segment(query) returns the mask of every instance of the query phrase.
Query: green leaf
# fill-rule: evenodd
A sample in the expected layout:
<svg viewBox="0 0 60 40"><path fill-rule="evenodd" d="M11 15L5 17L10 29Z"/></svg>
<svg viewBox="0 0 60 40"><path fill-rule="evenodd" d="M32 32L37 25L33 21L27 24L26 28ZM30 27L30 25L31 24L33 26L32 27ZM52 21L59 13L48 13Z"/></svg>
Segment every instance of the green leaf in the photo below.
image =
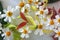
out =
<svg viewBox="0 0 60 40"><path fill-rule="evenodd" d="M21 40L20 34L21 35L15 28L16 27L13 27L9 29L12 31L13 35L13 40Z"/></svg>
<svg viewBox="0 0 60 40"><path fill-rule="evenodd" d="M13 40L21 40L20 33L16 31L14 31L13 34Z"/></svg>
<svg viewBox="0 0 60 40"><path fill-rule="evenodd" d="M17 27L15 25L11 24L7 26L10 28L15 27Z"/></svg>

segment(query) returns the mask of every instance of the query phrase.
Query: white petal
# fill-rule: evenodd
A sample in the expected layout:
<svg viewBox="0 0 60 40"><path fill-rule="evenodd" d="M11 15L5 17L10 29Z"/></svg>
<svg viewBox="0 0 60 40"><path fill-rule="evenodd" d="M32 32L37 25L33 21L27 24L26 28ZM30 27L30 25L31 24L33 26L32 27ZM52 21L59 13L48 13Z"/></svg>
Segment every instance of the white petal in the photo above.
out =
<svg viewBox="0 0 60 40"><path fill-rule="evenodd" d="M6 23L8 21L8 17L7 16L4 20Z"/></svg>
<svg viewBox="0 0 60 40"><path fill-rule="evenodd" d="M38 28L34 33L36 36L39 32L39 31Z"/></svg>
<svg viewBox="0 0 60 40"><path fill-rule="evenodd" d="M58 37L57 33L55 36L56 37Z"/></svg>
<svg viewBox="0 0 60 40"><path fill-rule="evenodd" d="M0 13L1 15L1 11Z"/></svg>
<svg viewBox="0 0 60 40"><path fill-rule="evenodd" d="M29 38L29 36L30 35L26 34L25 38Z"/></svg>
<svg viewBox="0 0 60 40"><path fill-rule="evenodd" d="M58 31L59 30L53 29L53 31L57 33Z"/></svg>
<svg viewBox="0 0 60 40"><path fill-rule="evenodd" d="M39 15L39 11L34 14Z"/></svg>
<svg viewBox="0 0 60 40"><path fill-rule="evenodd" d="M20 7L18 6L16 6L16 9L20 9Z"/></svg>
<svg viewBox="0 0 60 40"><path fill-rule="evenodd" d="M53 30L55 28L52 26L50 26L50 30Z"/></svg>
<svg viewBox="0 0 60 40"><path fill-rule="evenodd" d="M23 39L25 36L25 34L22 33L21 36Z"/></svg>
<svg viewBox="0 0 60 40"><path fill-rule="evenodd" d="M59 15L54 16L57 18L55 19L59 18Z"/></svg>
<svg viewBox="0 0 60 40"><path fill-rule="evenodd" d="M44 10L44 13L47 14L48 14L48 9Z"/></svg>
<svg viewBox="0 0 60 40"><path fill-rule="evenodd" d="M42 30L40 32L40 36L44 34Z"/></svg>
<svg viewBox="0 0 60 40"><path fill-rule="evenodd" d="M21 10L22 13L23 11L23 14L25 9L24 6Z"/></svg>
<svg viewBox="0 0 60 40"><path fill-rule="evenodd" d="M9 17L8 21L9 19L9 22L11 22L11 18Z"/></svg>
<svg viewBox="0 0 60 40"><path fill-rule="evenodd" d="M10 6L8 6L7 9L9 11L13 8Z"/></svg>
<svg viewBox="0 0 60 40"><path fill-rule="evenodd" d="M19 32L23 32L23 31L22 27L20 30L19 28Z"/></svg>
<svg viewBox="0 0 60 40"><path fill-rule="evenodd" d="M30 8L30 5L28 4L24 5L29 8Z"/></svg>
<svg viewBox="0 0 60 40"><path fill-rule="evenodd" d="M1 16L2 18L7 16L5 15L7 14L2 14Z"/></svg>
<svg viewBox="0 0 60 40"><path fill-rule="evenodd" d="M1 35L2 37L6 35L4 34Z"/></svg>
<svg viewBox="0 0 60 40"><path fill-rule="evenodd" d="M43 6L41 6L40 5L39 10L43 10Z"/></svg>
<svg viewBox="0 0 60 40"><path fill-rule="evenodd" d="M8 11L4 9L3 12L6 13Z"/></svg>

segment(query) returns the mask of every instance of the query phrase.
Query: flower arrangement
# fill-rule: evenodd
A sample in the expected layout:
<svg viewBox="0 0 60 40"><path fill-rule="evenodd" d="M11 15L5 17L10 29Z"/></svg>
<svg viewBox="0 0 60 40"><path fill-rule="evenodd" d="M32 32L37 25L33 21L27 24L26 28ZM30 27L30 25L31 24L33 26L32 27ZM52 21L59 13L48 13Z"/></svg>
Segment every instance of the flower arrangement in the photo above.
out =
<svg viewBox="0 0 60 40"><path fill-rule="evenodd" d="M12 40L24 40L25 38L29 38L30 36L28 35L34 31L34 35L40 35L41 36L45 34L49 34L53 32L56 33L55 37L60 37L60 13L58 16L57 12L56 12L54 7L52 8L47 8L47 5L48 1L46 0L42 2L39 2L39 0L36 0L32 1L34 0L29 0L25 2L25 0L21 0L23 1L19 1L21 2L15 7L8 6L6 10L5 8L3 11L4 12L3 15L0 11L0 18L2 22L7 22L4 24L0 23L0 30L4 31L3 32L2 36L1 34L2 37L5 36L4 39L9 40L9 39ZM59 14L60 12L60 8L58 12ZM2 19L3 19L3 20L2 21ZM1 33L1 32L0 31L0 33Z"/></svg>

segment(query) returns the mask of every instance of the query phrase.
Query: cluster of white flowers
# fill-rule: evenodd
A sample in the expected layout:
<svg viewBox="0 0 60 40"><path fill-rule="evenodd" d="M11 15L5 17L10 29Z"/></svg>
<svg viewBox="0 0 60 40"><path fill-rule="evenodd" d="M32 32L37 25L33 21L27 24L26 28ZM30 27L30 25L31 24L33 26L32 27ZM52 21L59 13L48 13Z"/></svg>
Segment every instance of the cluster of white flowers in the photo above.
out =
<svg viewBox="0 0 60 40"><path fill-rule="evenodd" d="M11 6L8 7L7 10L3 10L5 14L2 14L0 13L1 18L4 18L5 17L5 19L4 20L5 22L11 23L14 20L13 24L14 23L18 21L17 27L19 24L18 31L23 34L20 35L22 38L28 38L30 33L32 33L32 30L31 29L34 29L35 32L34 33L35 35L38 35L39 34L41 36L41 35L44 35L44 33L43 30L51 30L54 31L57 34L55 37L59 37L60 36L60 16L59 15L54 16L56 17L56 19L52 19L50 18L51 16L49 17L49 15L48 14L49 12L48 8L44 6L45 2L42 3L42 2L38 2L38 0L33 1L33 0L28 0L28 2L26 3L23 0L22 2L21 1L19 5L13 8L11 8ZM12 35L12 32L8 30L6 30L6 31L3 29L4 34L2 34L3 37L5 35L5 37L9 38ZM22 24L19 25L20 22L25 21L25 22L23 22ZM21 26L24 26L24 27L21 27ZM6 29L9 29L9 28L6 28ZM35 27L35 30L34 27ZM23 15L23 14L25 14ZM30 19L30 18L32 18ZM23 20L23 19L25 19ZM26 21L26 20L28 20ZM25 25L25 24L27 24ZM32 26L30 27L30 26ZM21 19L21 20L20 20ZM19 21L18 20L19 20ZM26 23L25 23L26 22ZM35 26L36 26L36 27ZM8 39L9 40L9 39Z"/></svg>

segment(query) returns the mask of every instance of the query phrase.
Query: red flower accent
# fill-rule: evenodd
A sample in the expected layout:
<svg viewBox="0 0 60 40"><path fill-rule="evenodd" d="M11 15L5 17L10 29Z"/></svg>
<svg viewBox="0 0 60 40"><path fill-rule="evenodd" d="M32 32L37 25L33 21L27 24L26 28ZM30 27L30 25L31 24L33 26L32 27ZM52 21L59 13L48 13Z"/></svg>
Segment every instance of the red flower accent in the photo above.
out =
<svg viewBox="0 0 60 40"><path fill-rule="evenodd" d="M28 23L26 22L22 22L22 23L18 25L17 29L19 29L23 27Z"/></svg>
<svg viewBox="0 0 60 40"><path fill-rule="evenodd" d="M55 19L55 15L53 15L52 14L51 19Z"/></svg>
<svg viewBox="0 0 60 40"><path fill-rule="evenodd" d="M53 14L51 18L51 19L55 19L55 17L57 14L57 13L54 7L53 7L52 11L53 9Z"/></svg>
<svg viewBox="0 0 60 40"><path fill-rule="evenodd" d="M52 36L53 40L58 40L58 38L55 38L55 34Z"/></svg>
<svg viewBox="0 0 60 40"><path fill-rule="evenodd" d="M20 12L20 14L21 18L27 22L27 20L24 14L25 13Z"/></svg>
<svg viewBox="0 0 60 40"><path fill-rule="evenodd" d="M49 8L48 9L48 15L51 14L51 10L53 9Z"/></svg>
<svg viewBox="0 0 60 40"><path fill-rule="evenodd" d="M60 8L58 11L58 14L60 14Z"/></svg>

